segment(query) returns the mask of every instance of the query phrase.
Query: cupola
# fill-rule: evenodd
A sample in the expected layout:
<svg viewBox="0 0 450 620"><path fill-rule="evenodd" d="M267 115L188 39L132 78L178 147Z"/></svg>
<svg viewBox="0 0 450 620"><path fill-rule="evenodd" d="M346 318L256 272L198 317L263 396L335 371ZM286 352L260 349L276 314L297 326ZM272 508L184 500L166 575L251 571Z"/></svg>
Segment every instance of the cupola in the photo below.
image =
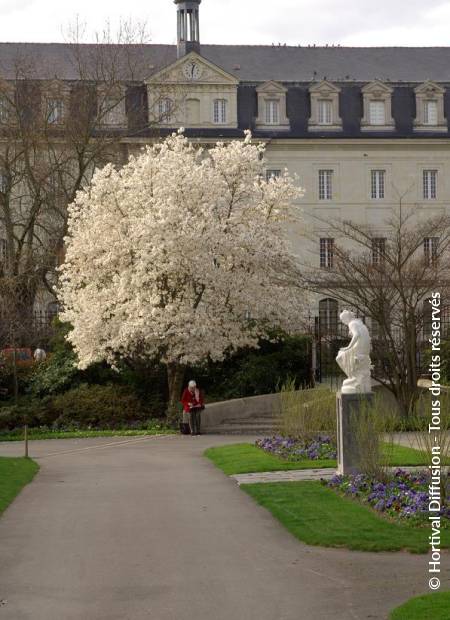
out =
<svg viewBox="0 0 450 620"><path fill-rule="evenodd" d="M177 7L177 57L180 58L193 51L200 53L199 17L199 6L202 0L173 0Z"/></svg>

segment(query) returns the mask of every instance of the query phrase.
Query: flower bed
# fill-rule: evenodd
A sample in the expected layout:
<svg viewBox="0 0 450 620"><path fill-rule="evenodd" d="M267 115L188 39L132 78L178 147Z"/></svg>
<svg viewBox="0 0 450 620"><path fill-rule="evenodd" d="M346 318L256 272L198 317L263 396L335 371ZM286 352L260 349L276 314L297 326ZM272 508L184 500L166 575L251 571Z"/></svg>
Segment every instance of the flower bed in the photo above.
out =
<svg viewBox="0 0 450 620"><path fill-rule="evenodd" d="M315 460L332 459L336 459L336 449L330 437L328 436L318 436L307 443L291 438L287 438L280 436L276 436L269 438L264 438L256 441L256 446L271 454L275 455L287 460L297 461L303 459Z"/></svg>
<svg viewBox="0 0 450 620"><path fill-rule="evenodd" d="M327 486L336 490L342 494L357 499L363 503L368 504L376 510L393 518L420 523L428 522L428 495L429 475L427 471L419 472L407 472L398 468L386 482L375 480L361 474L353 476L336 475L329 481L323 481ZM448 500L442 502L442 508L439 514L443 517L442 526L450 527L450 504Z"/></svg>

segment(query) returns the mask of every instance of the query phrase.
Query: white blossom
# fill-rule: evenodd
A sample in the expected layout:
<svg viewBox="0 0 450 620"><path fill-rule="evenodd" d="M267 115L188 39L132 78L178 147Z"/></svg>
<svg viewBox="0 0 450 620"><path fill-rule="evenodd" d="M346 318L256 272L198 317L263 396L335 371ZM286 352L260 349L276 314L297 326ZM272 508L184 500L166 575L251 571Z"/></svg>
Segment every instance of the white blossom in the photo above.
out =
<svg viewBox="0 0 450 620"><path fill-rule="evenodd" d="M118 171L110 164L95 172L90 186L78 194L69 211L66 260L61 269L60 299L64 309L62 318L74 326L69 336L78 355L81 368L105 358L111 364L121 356L133 355L158 356L165 363L196 363L209 356L214 360L222 359L226 351L245 346L255 346L268 327L277 326L290 330L301 314L299 293L284 282L281 267L292 260L285 232L287 218L296 212L295 201L302 193L287 172L278 179L264 180L264 146L252 143L249 132L244 140L216 144L209 152L195 147L179 132L148 148Z"/></svg>

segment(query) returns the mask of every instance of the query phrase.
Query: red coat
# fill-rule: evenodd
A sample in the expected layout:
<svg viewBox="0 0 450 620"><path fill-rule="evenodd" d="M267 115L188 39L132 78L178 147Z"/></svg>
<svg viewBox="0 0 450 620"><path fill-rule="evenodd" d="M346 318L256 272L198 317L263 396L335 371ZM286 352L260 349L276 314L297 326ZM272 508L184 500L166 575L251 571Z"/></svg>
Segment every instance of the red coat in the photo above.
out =
<svg viewBox="0 0 450 620"><path fill-rule="evenodd" d="M188 387L184 389L181 399L181 404L182 402L184 412L190 412L193 408L204 407L204 401L203 396L201 392L197 387L193 394Z"/></svg>

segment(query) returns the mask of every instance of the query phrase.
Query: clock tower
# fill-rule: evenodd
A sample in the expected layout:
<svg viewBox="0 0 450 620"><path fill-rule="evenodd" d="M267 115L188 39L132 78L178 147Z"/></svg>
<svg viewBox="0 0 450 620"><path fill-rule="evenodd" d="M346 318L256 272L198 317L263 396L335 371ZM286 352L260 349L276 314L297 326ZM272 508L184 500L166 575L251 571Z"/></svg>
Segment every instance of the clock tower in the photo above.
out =
<svg viewBox="0 0 450 620"><path fill-rule="evenodd" d="M177 7L177 57L180 58L192 51L200 53L199 20L199 6L202 0L173 0Z"/></svg>

